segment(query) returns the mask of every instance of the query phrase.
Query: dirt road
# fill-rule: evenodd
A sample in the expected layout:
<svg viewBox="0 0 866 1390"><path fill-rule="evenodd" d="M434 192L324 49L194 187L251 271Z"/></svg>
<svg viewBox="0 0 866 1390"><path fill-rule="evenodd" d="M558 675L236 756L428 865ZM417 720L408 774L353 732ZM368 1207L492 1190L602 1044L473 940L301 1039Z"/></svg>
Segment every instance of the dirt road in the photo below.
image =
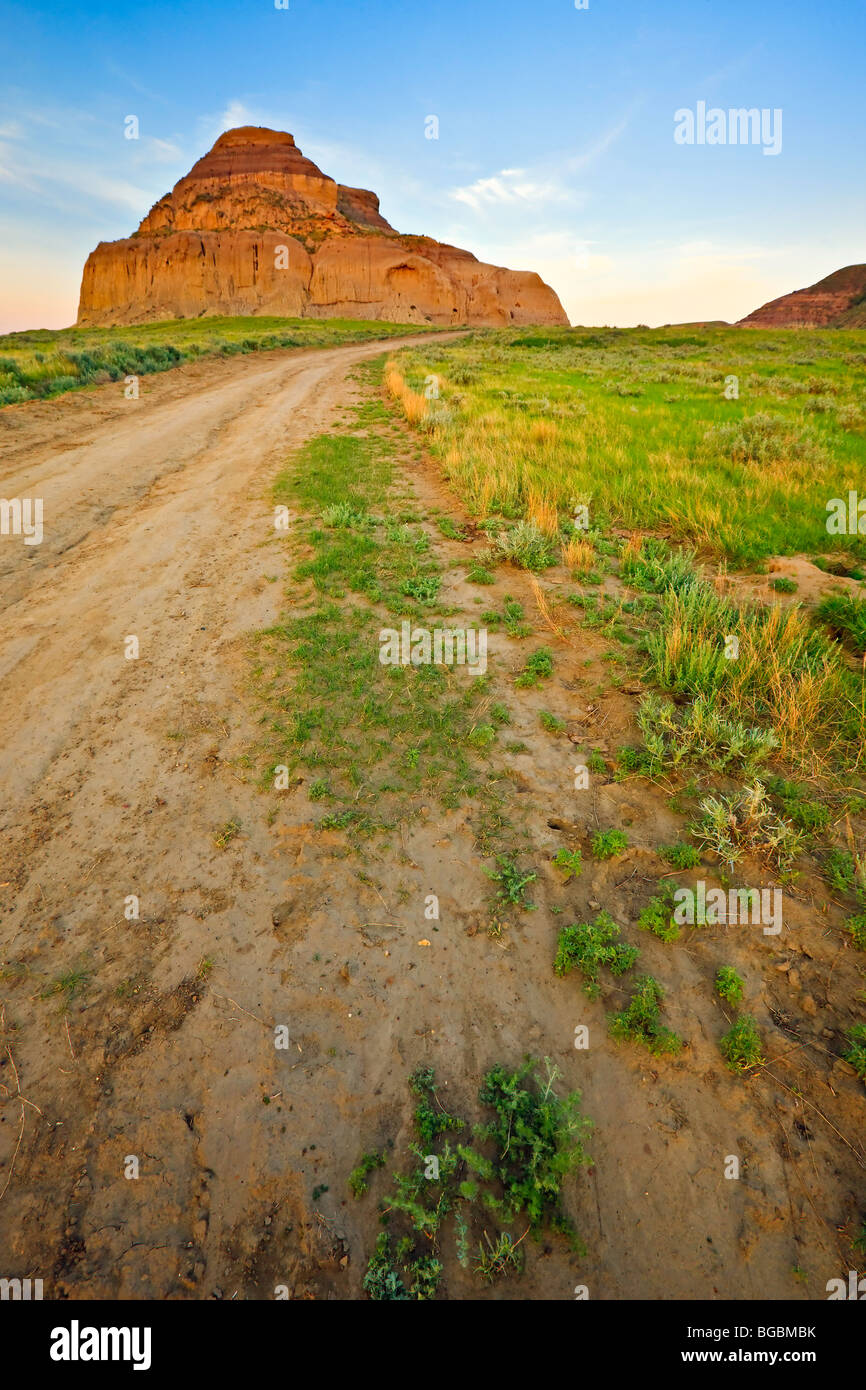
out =
<svg viewBox="0 0 866 1390"><path fill-rule="evenodd" d="M407 1134L406 1074L429 1061L468 1114L484 1067L531 1052L556 1058L596 1124L592 1170L581 1179L574 1215L590 1250L585 1260L545 1245L532 1253L524 1279L495 1288L492 1297L571 1299L580 1282L596 1297L818 1297L846 1256L835 1231L855 1213L865 1163L856 1131L858 1084L834 1061L845 1018L833 1014L832 997L855 987L807 887L792 894L795 970L776 974L779 945L763 937L719 945L710 934L676 953L650 936L640 948L669 988L669 1021L690 1039L686 1058L665 1063L605 1040L604 1007L552 977L556 925L606 906L632 923L659 871L653 849L679 833L665 797L607 779L588 804L591 825L628 824L631 859L593 866L567 891L550 867L563 805L575 817L569 749L537 731L540 705L623 741L633 710L625 694L589 695L603 665L604 642L588 633L558 655L557 683L515 713L512 782L538 856L537 910L500 942L478 929L489 890L464 813L420 810L391 860L362 867L314 823L306 791L290 797L272 825L243 761L256 733L244 636L275 621L283 601L284 551L274 529L268 486L294 446L330 426L356 393L346 371L387 349L371 345L201 362L143 381L140 401L126 401L117 385L0 413L0 494L44 498L45 541L0 540L0 780L0 1245L3 1277L43 1277L46 1297L272 1298L277 1287L296 1297L356 1297L376 1231L376 1212L348 1200L346 1176L362 1151ZM730 1078L718 1062L719 1011L711 982L719 951L747 975L754 1009L773 1036L782 1084ZM817 1073L785 1031L791 974L816 998ZM478 600L459 575L460 547L431 529L457 608ZM434 474L417 468L411 482L422 509L455 510ZM423 904L432 882L441 894L442 925L422 949ZM512 571L484 596L501 604L503 587L534 609L529 578ZM507 639L492 635L492 663L504 688ZM457 1266L448 1270L451 1297L478 1294ZM579 1055L572 1039L579 1023L601 1042ZM742 1158L742 1182L724 1178L729 1154ZM285 1024L292 1047L275 1050L274 1027Z"/></svg>
<svg viewBox="0 0 866 1390"><path fill-rule="evenodd" d="M203 958L254 951L257 930L272 942L271 911L286 892L260 855L272 854L266 833L221 856L213 839L228 821L258 822L253 791L220 772L254 731L238 700L238 639L277 616L279 590L269 485L292 448L328 426L349 394L345 376L351 365L387 351L384 343L292 354L270 353L202 362L142 380L140 400L126 400L118 384L0 416L0 494L43 498L44 541L29 548L20 537L4 537L0 551L0 727L2 956L28 983L7 1002L5 1024L16 1025L12 1050L25 1095L23 1138L17 1103L0 1108L1 1191L16 1153L16 1171L0 1207L1 1247L43 1271L57 1293L79 1262L80 1213L92 1195L102 1219L86 1235L86 1272L78 1267L70 1281L98 1293L164 1292L169 1263L149 1251L184 1234L203 1246L208 1220L210 1162L200 1151L206 1045L195 1025L184 1031L183 1055L155 1065L147 1040L180 1027L199 1001L192 984ZM263 1105L256 1066L235 1065L229 1081L219 1042L212 1052L229 1099L210 1097L220 1113L232 1113L238 1151L223 1133L220 1160L233 1170L228 1186L254 1181L236 1101L244 1094L258 1123ZM77 970L86 972L69 1014L37 996ZM217 1031L262 1027L226 1000ZM123 1178L126 1153L141 1156L141 1181ZM118 1064L145 1053L118 1087ZM130 896L139 898L139 920L125 918ZM196 1287L196 1250L191 1251L187 1286ZM160 1146L174 1155L154 1176ZM107 1006L115 1039L103 1048ZM130 635L138 638L138 659L125 657Z"/></svg>

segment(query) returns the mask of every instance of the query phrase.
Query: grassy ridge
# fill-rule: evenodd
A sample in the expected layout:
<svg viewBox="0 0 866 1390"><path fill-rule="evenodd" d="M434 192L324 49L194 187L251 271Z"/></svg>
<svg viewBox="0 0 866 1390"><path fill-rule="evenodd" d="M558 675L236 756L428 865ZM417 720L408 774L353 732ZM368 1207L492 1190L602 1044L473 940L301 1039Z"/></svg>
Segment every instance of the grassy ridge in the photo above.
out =
<svg viewBox="0 0 866 1390"><path fill-rule="evenodd" d="M453 345L434 345L401 353L396 366L413 398L403 403L430 430L434 450L471 509L479 516L532 517L545 527L545 518L568 518L576 505L588 504L593 525L660 532L747 567L774 555L842 550L866 557L866 537L829 536L826 529L828 499L844 496L866 478L866 332L766 331L713 328L699 330L538 330L476 334Z"/></svg>
<svg viewBox="0 0 866 1390"><path fill-rule="evenodd" d="M0 406L55 396L76 388L121 380L129 374L142 375L166 370L188 360L215 354L223 356L277 348L323 347L425 331L417 326L344 319L308 319L269 317L209 317L192 320L169 320L134 326L23 331L0 336Z"/></svg>

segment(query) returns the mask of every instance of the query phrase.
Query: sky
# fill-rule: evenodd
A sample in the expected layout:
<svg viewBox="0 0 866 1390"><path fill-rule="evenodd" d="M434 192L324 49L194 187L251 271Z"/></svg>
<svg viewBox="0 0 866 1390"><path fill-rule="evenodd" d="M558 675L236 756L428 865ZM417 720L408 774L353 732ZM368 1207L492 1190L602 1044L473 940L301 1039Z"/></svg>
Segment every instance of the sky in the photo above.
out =
<svg viewBox="0 0 866 1390"><path fill-rule="evenodd" d="M338 182L375 189L392 226L456 244L495 264L538 271L557 291L572 323L629 325L739 318L773 297L808 285L846 264L866 262L866 90L863 79L866 7L860 0L601 0L542 0L287 0L138 0L0 0L0 331L74 323L84 260L97 242L126 236L226 128L261 124L293 133L300 148ZM770 122L764 143L718 143L677 141L701 102L708 109L757 108ZM139 139L124 138L128 116L138 117Z"/></svg>

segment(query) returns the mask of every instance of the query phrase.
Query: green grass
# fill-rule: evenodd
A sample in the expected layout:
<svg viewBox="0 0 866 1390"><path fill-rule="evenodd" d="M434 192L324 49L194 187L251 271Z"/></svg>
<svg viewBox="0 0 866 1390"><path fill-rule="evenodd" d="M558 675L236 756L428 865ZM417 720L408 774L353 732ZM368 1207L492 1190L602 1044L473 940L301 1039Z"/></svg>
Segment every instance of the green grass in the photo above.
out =
<svg viewBox="0 0 866 1390"><path fill-rule="evenodd" d="M69 390L123 380L128 375L145 375L163 371L190 360L213 355L226 356L279 348L324 347L426 331L422 328L379 321L216 316L187 320L168 320L149 324L111 328L78 328L23 331L0 336L0 406L57 395Z"/></svg>
<svg viewBox="0 0 866 1390"><path fill-rule="evenodd" d="M866 655L866 599L847 593L843 595L829 595L817 607L817 615L830 629L833 633L850 646L857 655Z"/></svg>
<svg viewBox="0 0 866 1390"><path fill-rule="evenodd" d="M484 1242L479 1245L477 1258L474 1268L476 1273L486 1283L494 1283L497 1279L509 1274L522 1273L524 1261L523 1253L509 1232L502 1232L495 1242L485 1230Z"/></svg>
<svg viewBox="0 0 866 1390"><path fill-rule="evenodd" d="M543 728L548 732L554 734L562 733L566 727L566 721L549 711L544 710L539 712L539 720Z"/></svg>
<svg viewBox="0 0 866 1390"><path fill-rule="evenodd" d="M807 835L819 833L828 827L832 819L832 813L829 807L811 797L802 786L777 776L768 776L764 779L766 787L788 820Z"/></svg>
<svg viewBox="0 0 866 1390"><path fill-rule="evenodd" d="M417 391L431 370L439 376L443 402L450 406L448 425L433 436L433 446L473 514L483 518L492 515L518 520L531 515L531 499L546 498L566 521L578 503L589 498L592 522L661 533L712 551L739 565L750 565L774 555L845 550L866 558L864 538L828 536L826 502L839 495L843 480L866 476L866 423L859 405L866 388L866 331L700 329L556 329L477 332L458 343L405 350L397 358L401 372ZM724 399L724 381L731 372L740 378L740 399Z"/></svg>
<svg viewBox="0 0 866 1390"><path fill-rule="evenodd" d="M40 997L43 1000L59 996L61 1001L61 1012L65 1012L71 1003L80 993L84 991L90 981L92 972L88 969L83 967L77 967L63 973L53 981L41 992Z"/></svg>
<svg viewBox="0 0 866 1390"><path fill-rule="evenodd" d="M327 796L332 803L322 827L345 829L355 841L392 824L394 811L419 791L436 796L445 807L483 798L485 785L479 757L496 732L479 714L487 681L462 667L428 664L409 666L381 664L380 632L408 620L429 629L452 626L439 605L440 572L419 519L412 520L395 488L395 445L384 409L376 403L361 408L355 419L368 432L318 435L294 456L275 484L273 500L299 514L289 538L297 556L289 581L290 602L278 623L255 638L253 680L261 704L262 785L273 784L277 768L308 776L312 800ZM376 383L379 371L371 366L363 375Z"/></svg>
<svg viewBox="0 0 866 1390"><path fill-rule="evenodd" d="M849 917L845 924L845 930L851 937L855 949L866 952L866 911Z"/></svg>
<svg viewBox="0 0 866 1390"><path fill-rule="evenodd" d="M835 749L853 756L866 731L861 678L847 667L837 644L795 607L740 605L701 581L678 592L669 588L663 593L659 627L646 640L650 675L664 689L705 702L702 714L722 729L722 752L727 729L739 734L746 764L760 762L763 748L777 747L781 755L800 763L829 755ZM736 657L726 655L729 637L737 640ZM767 747L766 731L772 729L773 743Z"/></svg>

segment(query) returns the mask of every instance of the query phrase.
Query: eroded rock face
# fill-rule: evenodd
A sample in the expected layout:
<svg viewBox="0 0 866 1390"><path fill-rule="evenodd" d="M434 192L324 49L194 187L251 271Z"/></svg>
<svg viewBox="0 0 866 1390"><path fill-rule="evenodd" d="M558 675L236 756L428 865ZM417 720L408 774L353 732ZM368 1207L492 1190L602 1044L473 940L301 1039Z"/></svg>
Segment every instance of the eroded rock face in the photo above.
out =
<svg viewBox="0 0 866 1390"><path fill-rule="evenodd" d="M101 244L89 255L83 274L78 323L106 325L220 314L366 318L411 323L494 325L568 322L557 295L535 273L511 271L481 263L470 253L425 237L399 235L382 216L374 192L338 185L300 152L290 134L252 126L227 131L171 192L157 202L132 238Z"/></svg>
<svg viewBox="0 0 866 1390"><path fill-rule="evenodd" d="M737 325L768 328L789 327L853 327L866 326L866 265L853 265L835 272L813 286L780 297L750 314Z"/></svg>

